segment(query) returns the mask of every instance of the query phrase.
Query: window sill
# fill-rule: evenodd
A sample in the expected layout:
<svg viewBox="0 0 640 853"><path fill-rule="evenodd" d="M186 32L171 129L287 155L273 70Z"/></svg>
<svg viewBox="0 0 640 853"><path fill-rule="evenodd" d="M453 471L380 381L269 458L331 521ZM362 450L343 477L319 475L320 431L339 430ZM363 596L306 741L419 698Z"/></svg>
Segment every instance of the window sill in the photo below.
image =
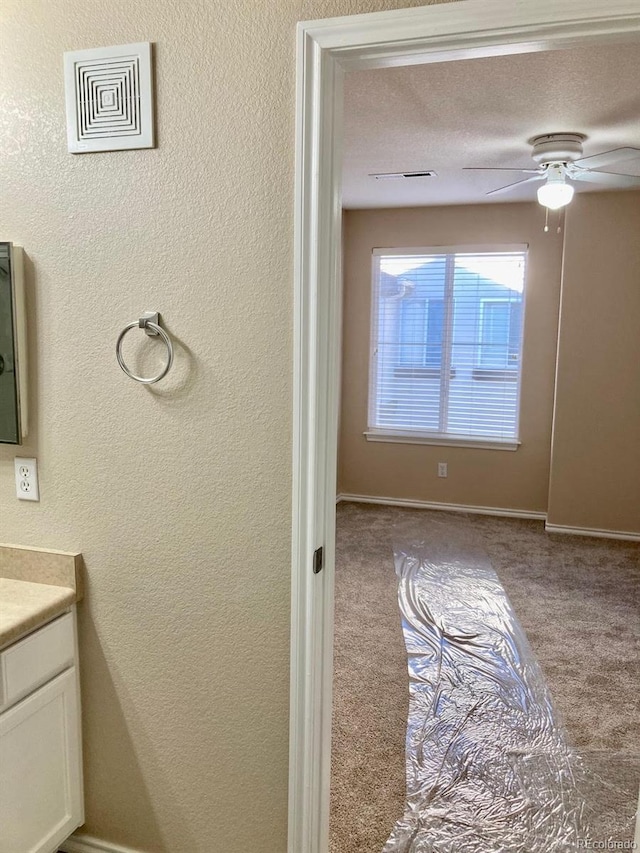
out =
<svg viewBox="0 0 640 853"><path fill-rule="evenodd" d="M488 439L460 436L452 436L404 431L382 430L369 430L364 433L367 441L376 442L414 444L460 447L480 449L516 451L522 443L516 440L503 440L487 438Z"/></svg>

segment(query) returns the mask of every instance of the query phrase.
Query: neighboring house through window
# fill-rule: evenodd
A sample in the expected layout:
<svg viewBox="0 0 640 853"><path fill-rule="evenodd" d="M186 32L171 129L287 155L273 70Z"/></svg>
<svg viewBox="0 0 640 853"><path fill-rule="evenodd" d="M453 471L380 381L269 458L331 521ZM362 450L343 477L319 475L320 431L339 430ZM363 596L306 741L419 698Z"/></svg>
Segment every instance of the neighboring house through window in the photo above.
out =
<svg viewBox="0 0 640 853"><path fill-rule="evenodd" d="M399 331L400 351L400 360L403 365L418 367L440 367L442 356L442 343L444 316L444 300L439 298L421 299L412 299L408 298L401 301L400 306L400 327Z"/></svg>
<svg viewBox="0 0 640 853"><path fill-rule="evenodd" d="M479 354L479 363L481 367L499 369L515 369L518 363L521 343L521 325L522 303L497 298L495 299L482 299L481 304L481 342Z"/></svg>
<svg viewBox="0 0 640 853"><path fill-rule="evenodd" d="M496 249L460 248L381 250L374 251L371 371L368 438L375 440L408 440L487 444L516 448L518 432L526 246Z"/></svg>

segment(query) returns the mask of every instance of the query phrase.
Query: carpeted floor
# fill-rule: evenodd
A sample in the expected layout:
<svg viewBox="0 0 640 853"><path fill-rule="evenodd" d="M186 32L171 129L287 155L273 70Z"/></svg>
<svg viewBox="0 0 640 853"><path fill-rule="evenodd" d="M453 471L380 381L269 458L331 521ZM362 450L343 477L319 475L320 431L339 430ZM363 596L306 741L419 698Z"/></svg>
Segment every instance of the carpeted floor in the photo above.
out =
<svg viewBox="0 0 640 853"><path fill-rule="evenodd" d="M562 716L572 741L602 775L633 778L638 768L640 717L638 690L640 651L640 546L633 543L545 534L542 522L468 515L468 524L480 536L546 676L556 707ZM405 804L404 753L408 700L406 656L400 623L392 546L393 529L411 519L418 521L428 511L345 503L338 506L334 656L334 690L331 799L330 853L380 853Z"/></svg>

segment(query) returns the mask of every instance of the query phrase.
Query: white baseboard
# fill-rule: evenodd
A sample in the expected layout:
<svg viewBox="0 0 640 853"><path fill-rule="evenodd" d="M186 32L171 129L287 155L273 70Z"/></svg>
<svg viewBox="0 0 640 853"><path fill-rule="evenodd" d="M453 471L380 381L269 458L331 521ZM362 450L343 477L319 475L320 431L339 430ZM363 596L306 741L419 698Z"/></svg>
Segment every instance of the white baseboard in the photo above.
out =
<svg viewBox="0 0 640 853"><path fill-rule="evenodd" d="M60 853L143 853L141 851L100 840L90 836L82 834L74 834L62 844L59 848Z"/></svg>
<svg viewBox="0 0 640 853"><path fill-rule="evenodd" d="M492 507L465 505L381 497L375 497L342 493L337 496L337 503L344 501L375 504L413 508L485 515L504 517L510 517L546 521L546 513L531 511Z"/></svg>
<svg viewBox="0 0 640 853"><path fill-rule="evenodd" d="M622 540L627 541L640 541L640 533L591 528L571 527L546 523L547 513L513 509L444 503L383 497L378 497L341 493L336 496L336 504L343 501L433 510L518 518L545 521L545 531L549 533Z"/></svg>
<svg viewBox="0 0 640 853"><path fill-rule="evenodd" d="M621 540L628 541L640 541L640 533L587 528L578 527L578 528L546 523L545 528L546 533L561 534Z"/></svg>

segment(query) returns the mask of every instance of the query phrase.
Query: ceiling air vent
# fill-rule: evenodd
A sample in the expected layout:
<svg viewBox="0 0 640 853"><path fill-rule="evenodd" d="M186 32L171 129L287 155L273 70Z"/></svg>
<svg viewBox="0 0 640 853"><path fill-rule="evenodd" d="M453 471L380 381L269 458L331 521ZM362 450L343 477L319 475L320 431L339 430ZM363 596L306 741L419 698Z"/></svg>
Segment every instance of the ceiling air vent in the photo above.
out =
<svg viewBox="0 0 640 853"><path fill-rule="evenodd" d="M397 179L408 179L419 178L436 177L437 173L432 170L423 170L419 171L414 171L390 173L381 173L368 175L378 180Z"/></svg>
<svg viewBox="0 0 640 853"><path fill-rule="evenodd" d="M67 52L64 56L68 149L73 153L149 148L154 146L151 67L151 43L136 43L127 45Z"/></svg>

